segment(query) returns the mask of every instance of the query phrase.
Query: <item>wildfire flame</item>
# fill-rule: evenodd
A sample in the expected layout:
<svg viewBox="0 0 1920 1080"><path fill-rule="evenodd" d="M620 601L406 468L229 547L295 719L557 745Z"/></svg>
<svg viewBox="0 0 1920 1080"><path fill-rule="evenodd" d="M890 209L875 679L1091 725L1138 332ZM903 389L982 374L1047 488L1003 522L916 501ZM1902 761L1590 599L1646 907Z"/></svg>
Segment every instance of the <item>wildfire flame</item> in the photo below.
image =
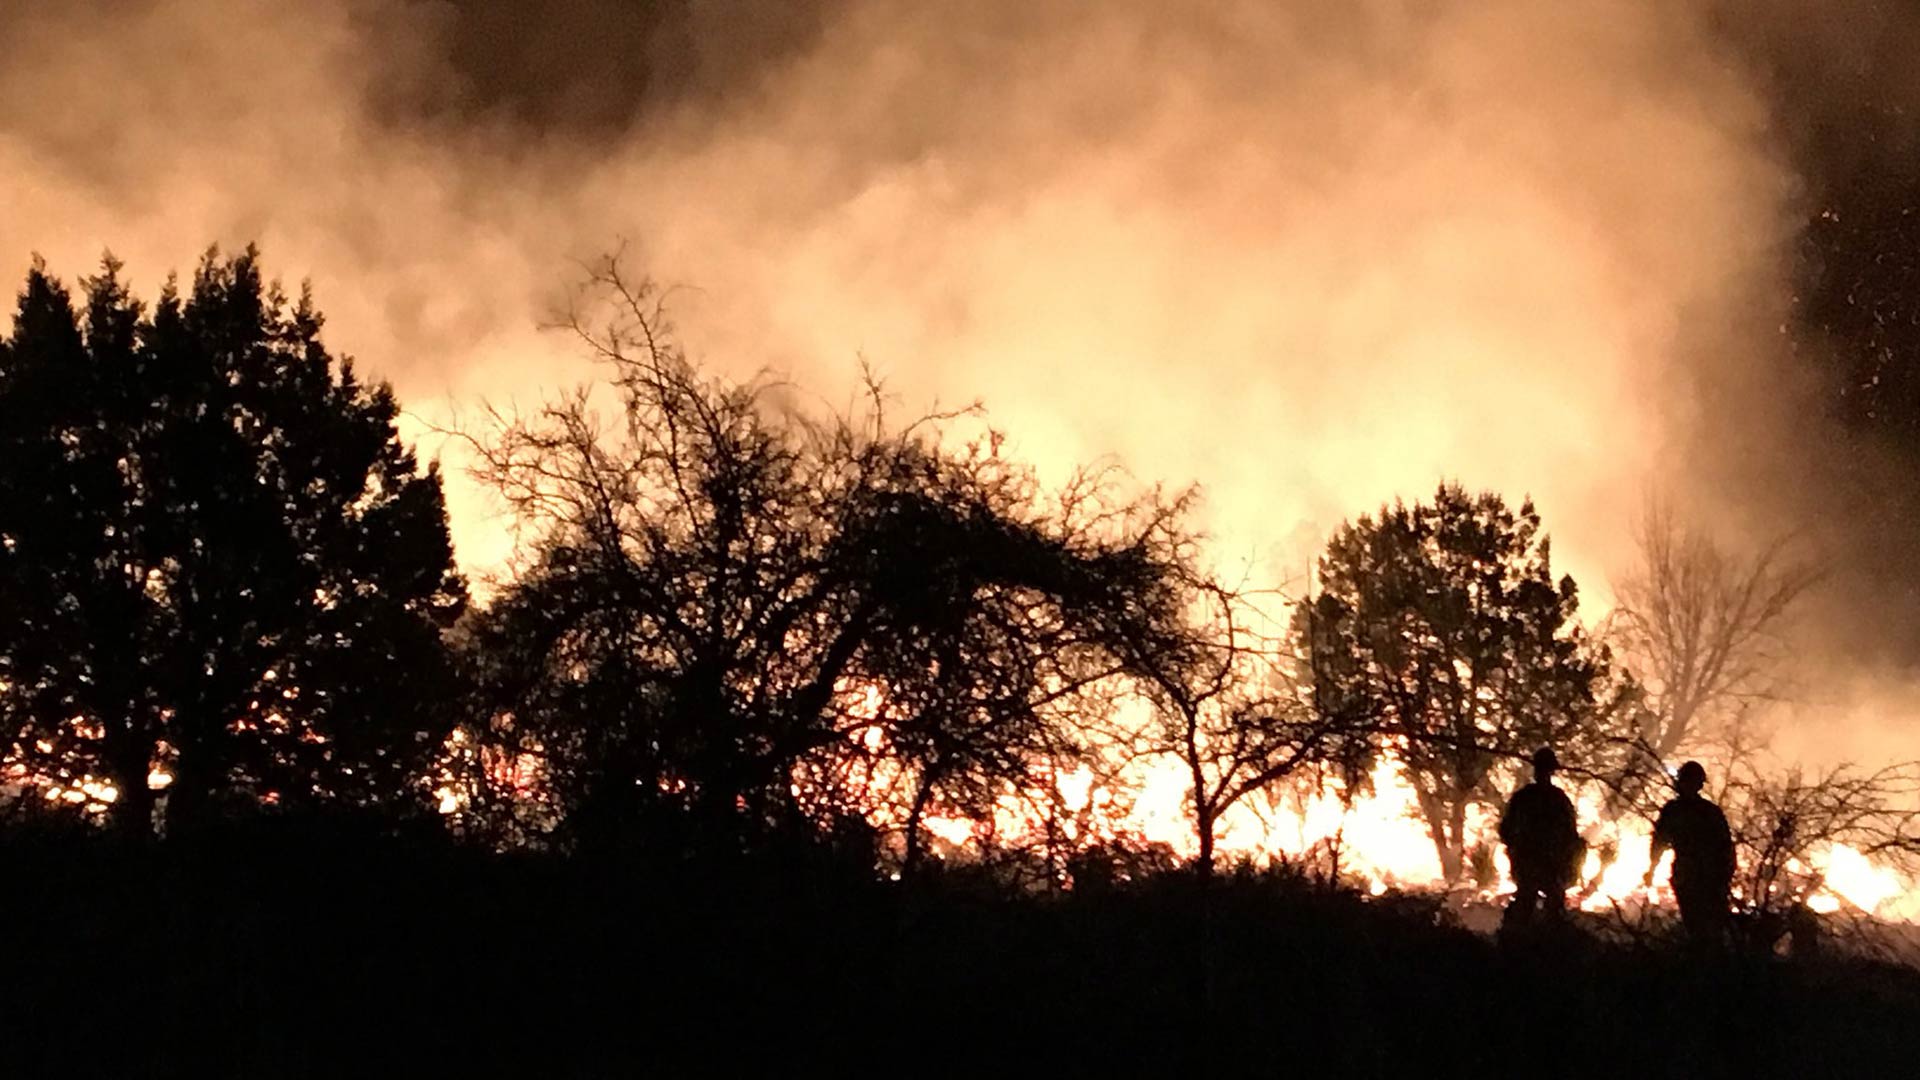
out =
<svg viewBox="0 0 1920 1080"><path fill-rule="evenodd" d="M1372 769L1370 792L1345 803L1333 792L1317 794L1288 805L1236 806L1222 816L1216 836L1215 853L1259 862L1301 858L1335 844L1341 852L1340 871L1377 896L1391 889L1446 887L1438 856L1418 810L1413 790L1389 756ZM1672 903L1667 863L1660 868L1651 887L1644 884L1650 861L1651 830L1647 823L1631 816L1609 820L1597 796L1585 795L1577 803L1588 851L1571 901L1588 911L1603 911L1621 903ZM1810 909L1825 914L1849 908L1884 919L1920 922L1920 883L1843 843L1818 849L1808 866L1792 868L1812 874L1821 884L1805 900ZM1188 858L1199 850L1187 804L1186 776L1175 764L1163 762L1141 769L1132 808L1119 825ZM1027 804L1009 797L1002 801L991 824L952 818L929 819L927 830L958 849L987 835L1018 840L1036 827ZM1482 811L1469 814L1469 833L1494 846L1494 882L1459 886L1487 901L1498 901L1513 890L1507 857L1493 840L1495 819ZM1095 796L1093 772L1084 767L1058 778L1059 795L1070 810L1083 807Z"/></svg>
<svg viewBox="0 0 1920 1080"><path fill-rule="evenodd" d="M1242 858L1258 864L1337 854L1337 872L1377 897L1392 889L1447 889L1436 848L1418 810L1416 795L1391 754L1376 762L1361 793L1348 800L1327 789L1234 805L1216 822L1215 857ZM1103 828L1164 846L1181 858L1193 858L1199 847L1189 804L1189 777L1175 762L1163 759L1135 764L1106 783L1127 788L1122 804L1085 763L1049 778L1067 819L1054 824L1076 840L1087 811L1125 809L1104 815ZM1666 863L1646 885L1651 849L1651 824L1633 815L1609 815L1598 792L1578 792L1577 810L1588 852L1569 902L1594 913L1627 904L1672 904ZM1790 864L1789 869L1818 883L1803 901L1815 912L1829 914L1848 909L1893 921L1920 922L1920 883L1848 845L1835 843L1816 850L1808 865ZM957 854L996 843L1019 845L1037 841L1048 825L1031 799L1004 794L986 819L929 813L919 824L924 833ZM896 793L905 777L902 765L887 755L885 732L877 723L857 727L848 738L864 752L865 768L841 779L869 794L868 822L881 830L900 830L908 818ZM468 731L456 730L445 745L450 759L482 752L489 782L522 798L538 798L542 765L532 754L500 755L479 751ZM1498 903L1514 890L1506 854L1495 839L1497 818L1476 806L1468 811L1468 835L1492 854L1479 879L1450 886L1471 898ZM855 721L878 719L884 704L883 692L875 685L847 682L839 687L843 713ZM455 814L468 806L470 793L445 769L432 792L442 814Z"/></svg>

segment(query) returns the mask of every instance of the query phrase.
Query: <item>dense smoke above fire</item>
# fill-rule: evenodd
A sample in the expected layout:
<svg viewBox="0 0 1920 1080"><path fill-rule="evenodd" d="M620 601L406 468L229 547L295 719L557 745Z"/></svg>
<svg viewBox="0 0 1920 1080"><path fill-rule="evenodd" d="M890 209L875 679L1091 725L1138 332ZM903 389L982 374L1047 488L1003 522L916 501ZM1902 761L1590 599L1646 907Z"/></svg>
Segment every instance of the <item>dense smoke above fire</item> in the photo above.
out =
<svg viewBox="0 0 1920 1080"><path fill-rule="evenodd" d="M1201 481L1219 551L1296 590L1328 529L1397 495L1422 496L1443 476L1537 501L1555 537L1556 563L1579 578L1597 616L1648 491L1665 491L1732 540L1798 529L1839 563L1822 621L1848 630L1823 656L1808 697L1847 717L1887 713L1899 683L1824 659L1893 614L1857 603L1823 474L1839 444L1785 343L1794 242L1839 153L1823 147L1815 55L1860 60L1860 39L1806 38L1798 5L1775 3L1732 26L1713 5L1594 0L1563 3L986 2L565 3L217 0L191 5L30 0L0 10L0 90L13 107L0 121L0 250L73 277L111 246L142 282L190 264L207 242L263 244L272 267L315 282L332 341L436 423L483 398L526 401L586 375L573 343L537 329L581 259L626 240L629 260L673 284L675 322L695 353L734 375L769 367L828 403L845 399L863 356L909 405L984 399L1018 453L1051 468L1112 454L1143 480ZM482 571L508 552L507 525L471 484L450 491L462 561ZM1913 756L1907 729L1863 720L1822 745L1843 754ZM1867 38L1898 41L1907 28L1879 16Z"/></svg>

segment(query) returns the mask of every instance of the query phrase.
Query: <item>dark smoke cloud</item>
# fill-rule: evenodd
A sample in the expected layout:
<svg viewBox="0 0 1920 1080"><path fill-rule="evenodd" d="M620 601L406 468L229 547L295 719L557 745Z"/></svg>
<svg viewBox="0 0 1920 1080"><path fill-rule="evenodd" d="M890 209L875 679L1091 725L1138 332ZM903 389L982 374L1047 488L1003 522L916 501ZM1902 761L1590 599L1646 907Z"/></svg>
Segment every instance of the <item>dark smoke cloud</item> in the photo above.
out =
<svg viewBox="0 0 1920 1080"><path fill-rule="evenodd" d="M615 140L635 127L648 111L750 93L766 74L816 44L836 6L826 0L573 0L536 4L504 0L355 0L352 17L375 48L379 77L367 90L372 115L402 128L418 124L512 128L515 139Z"/></svg>
<svg viewBox="0 0 1920 1080"><path fill-rule="evenodd" d="M1845 0L1816 4L1772 0L1759 4L1723 4L1713 12L1718 26L1768 110L1776 150L1795 180L1787 208L1796 228L1776 270L1784 300L1780 331L1788 387L1776 390L1757 375L1748 381L1805 407L1774 416L1770 451L1753 458L1730 457L1725 475L1768 528L1797 527L1815 539L1815 552L1832 570L1806 638L1817 663L1880 671L1885 679L1911 680L1920 668L1920 420L1920 66L1920 6L1906 0ZM1722 390L1727 418L1743 419L1738 393ZM1702 424L1702 440L1724 438L1735 423ZM1903 723L1912 707L1891 703L1875 710Z"/></svg>

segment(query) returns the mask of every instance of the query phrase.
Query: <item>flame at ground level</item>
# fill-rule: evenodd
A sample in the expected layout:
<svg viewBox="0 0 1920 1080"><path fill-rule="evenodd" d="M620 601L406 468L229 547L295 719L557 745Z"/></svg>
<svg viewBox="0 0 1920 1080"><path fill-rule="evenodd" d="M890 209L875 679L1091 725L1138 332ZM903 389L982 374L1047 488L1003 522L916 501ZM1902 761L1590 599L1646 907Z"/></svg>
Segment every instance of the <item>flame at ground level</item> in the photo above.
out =
<svg viewBox="0 0 1920 1080"><path fill-rule="evenodd" d="M1376 895L1398 888L1446 886L1437 850L1417 807L1415 793L1392 758L1383 758L1371 772L1371 791L1348 804L1329 792L1234 807L1221 817L1215 835L1216 857L1240 857L1259 863L1338 852L1338 870ZM1629 902L1671 904L1669 857L1658 870L1651 888L1645 884L1651 853L1651 824L1633 815L1609 820L1598 797L1588 794L1577 799L1582 834L1588 845L1580 880L1568 901L1592 912ZM1789 868L1819 881L1804 899L1809 909L1825 914L1849 908L1885 919L1920 922L1920 883L1843 843L1817 849L1807 867L1794 862ZM1166 845L1181 857L1194 858L1199 846L1189 809L1187 775L1175 764L1164 761L1135 770L1131 807L1116 824L1118 828ZM954 847L1027 836L1034 828L1027 803L1004 798L991 825L953 817L929 819L926 830ZM1492 900L1511 894L1513 887L1506 855L1496 840L1497 817L1479 810L1468 815L1468 833L1491 854L1486 875L1458 886ZM1064 805L1078 810L1098 796L1091 771L1083 767L1056 781Z"/></svg>
<svg viewBox="0 0 1920 1080"><path fill-rule="evenodd" d="M1447 887L1438 852L1419 811L1415 792L1390 754L1376 762L1363 793L1349 801L1326 789L1242 801L1221 815L1214 832L1216 858L1243 858L1257 863L1311 858L1379 896L1390 889ZM1164 846L1177 856L1192 859L1200 849L1190 805L1190 774L1164 756L1144 759L1101 784L1085 763L1051 777L1057 804L1069 813L1051 825L1076 842L1131 835ZM1594 912L1620 904L1671 904L1667 859L1648 884L1652 824L1636 815L1609 816L1596 792L1579 792L1575 803L1587 851L1570 903ZM1823 915L1849 908L1885 919L1920 923L1920 882L1854 848L1836 843L1814 850L1807 865L1789 863L1788 870L1813 884L1802 900ZM1049 826L1033 799L1008 793L981 819L931 813L920 821L923 832L956 854L999 844L1033 844ZM453 733L432 792L442 814L458 813L471 795L452 762L479 755L488 784L522 799L541 799L542 769L536 754L486 752L464 730ZM864 765L852 774L813 778L865 792L870 824L882 831L900 832L907 822L901 795L913 782L888 748L884 728L872 723L851 733ZM1514 891L1506 854L1497 841L1497 817L1476 806L1467 815L1469 846L1481 849L1457 889L1478 893L1482 900L1497 900ZM848 715L873 721L884 699L877 686L848 686Z"/></svg>

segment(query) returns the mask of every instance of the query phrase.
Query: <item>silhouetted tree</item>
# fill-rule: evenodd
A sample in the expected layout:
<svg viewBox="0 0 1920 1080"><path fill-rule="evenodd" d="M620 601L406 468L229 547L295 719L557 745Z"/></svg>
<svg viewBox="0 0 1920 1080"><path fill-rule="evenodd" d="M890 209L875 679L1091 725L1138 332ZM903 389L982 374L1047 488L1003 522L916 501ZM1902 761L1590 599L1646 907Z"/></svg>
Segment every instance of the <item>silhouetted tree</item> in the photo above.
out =
<svg viewBox="0 0 1920 1080"><path fill-rule="evenodd" d="M1120 625L1150 617L1167 513L1153 500L1115 501L1101 474L1087 474L1048 496L990 435L955 450L942 443L950 414L892 427L876 389L865 413L817 422L769 402L762 382L732 384L701 374L668 336L657 293L607 259L592 275L570 326L610 372L620 418L605 428L584 390L473 439L483 475L519 515L528 564L477 624L473 643L482 680L481 727L516 752L539 756L551 779L551 796L574 844L643 833L646 820L693 821L739 840L792 826L897 809L908 869L923 856L922 825L932 813L989 818L998 799L1043 788L1075 747L1066 705L1119 668L1108 643Z"/></svg>
<svg viewBox="0 0 1920 1080"><path fill-rule="evenodd" d="M1607 622L1606 635L1647 693L1640 736L1655 757L1664 762L1693 748L1702 737L1738 737L1733 729L1752 706L1777 696L1784 657L1783 624L1796 602L1818 578L1812 568L1789 561L1783 541L1771 543L1750 557L1734 556L1701 531L1677 523L1668 507L1653 505L1639 525L1637 565L1615 585L1618 606Z"/></svg>
<svg viewBox="0 0 1920 1080"><path fill-rule="evenodd" d="M1181 618L1156 620L1149 628L1156 636L1126 642L1129 674L1150 715L1121 740L1132 755L1177 760L1186 777L1197 852L1196 865L1204 877L1213 873L1220 820L1234 806L1287 782L1309 779L1316 785L1329 777L1351 785L1372 750L1366 715L1349 710L1316 710L1305 700L1284 635L1251 596L1198 569L1191 551L1184 551L1175 581Z"/></svg>
<svg viewBox="0 0 1920 1080"><path fill-rule="evenodd" d="M1590 641L1574 618L1578 594L1571 577L1552 577L1548 541L1530 501L1513 510L1495 493L1472 495L1446 482L1429 503L1395 504L1339 528L1319 563L1320 593L1306 601L1296 620L1306 638L1317 710L1370 717L1413 789L1448 881L1457 881L1465 868L1469 807L1498 803L1519 762L1538 746L1553 745L1570 772L1598 772L1630 732L1621 731L1635 694L1613 671L1605 648Z"/></svg>
<svg viewBox="0 0 1920 1080"><path fill-rule="evenodd" d="M254 251L230 259L207 255L185 299L169 284L150 316L130 295L111 257L86 285L84 312L37 262L28 276L10 337L0 348L0 696L15 753L43 775L108 777L118 792L113 815L126 831L143 835L153 826L152 768L168 774L166 824L177 827L224 793L264 802L397 803L417 797L418 772L445 727L437 705L448 695L439 626L461 608L465 588L454 573L439 480L396 437L394 401L385 386L365 387L320 342L321 318L305 294L294 304L261 281Z"/></svg>

